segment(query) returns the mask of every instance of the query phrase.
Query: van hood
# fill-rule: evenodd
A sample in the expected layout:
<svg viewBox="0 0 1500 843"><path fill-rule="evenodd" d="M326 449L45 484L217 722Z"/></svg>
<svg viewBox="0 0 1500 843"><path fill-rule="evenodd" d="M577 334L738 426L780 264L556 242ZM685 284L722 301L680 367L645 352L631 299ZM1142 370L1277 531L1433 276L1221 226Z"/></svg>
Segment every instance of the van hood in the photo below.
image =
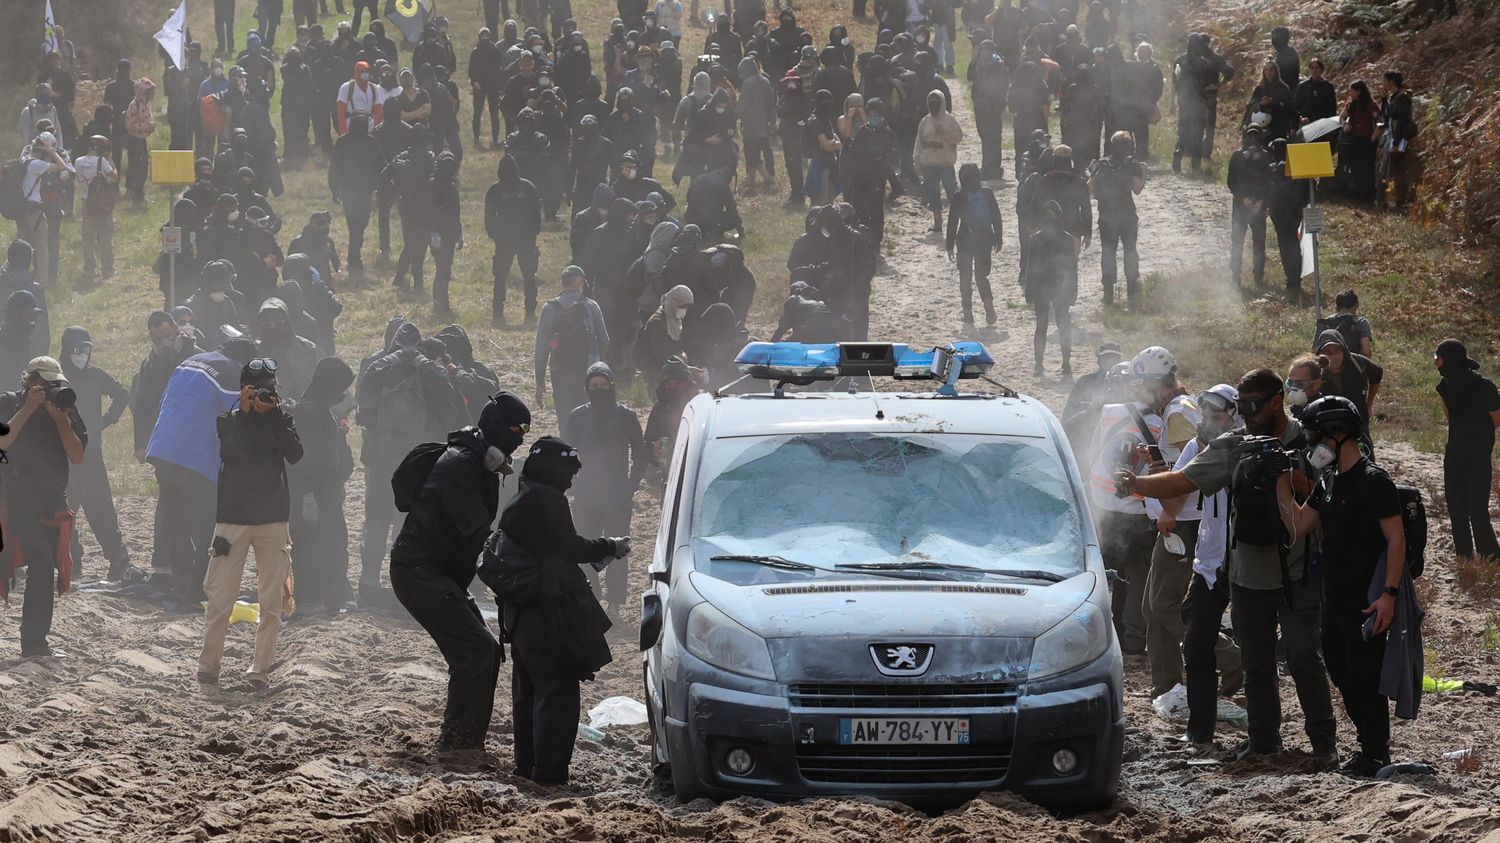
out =
<svg viewBox="0 0 1500 843"><path fill-rule="evenodd" d="M847 638L900 640L914 638L1001 638L1034 639L1073 613L1099 585L1099 576L1092 570L1086 570L1062 582L988 580L969 582L903 580L876 576L853 579L740 586L695 571L689 576L693 589L732 619L764 638Z"/></svg>

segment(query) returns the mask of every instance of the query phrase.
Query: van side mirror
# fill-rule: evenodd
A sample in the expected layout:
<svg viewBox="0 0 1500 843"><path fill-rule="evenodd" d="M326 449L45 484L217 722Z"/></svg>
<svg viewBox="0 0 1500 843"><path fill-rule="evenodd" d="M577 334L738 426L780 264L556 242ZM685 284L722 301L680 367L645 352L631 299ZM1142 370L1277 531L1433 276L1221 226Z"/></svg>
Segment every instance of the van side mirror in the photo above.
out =
<svg viewBox="0 0 1500 843"><path fill-rule="evenodd" d="M652 648L660 637L663 623L663 609L660 596L651 592L642 596L641 617L639 631L639 649L643 652Z"/></svg>
<svg viewBox="0 0 1500 843"><path fill-rule="evenodd" d="M670 585L670 570L653 570L649 572L649 576L652 581L666 585Z"/></svg>

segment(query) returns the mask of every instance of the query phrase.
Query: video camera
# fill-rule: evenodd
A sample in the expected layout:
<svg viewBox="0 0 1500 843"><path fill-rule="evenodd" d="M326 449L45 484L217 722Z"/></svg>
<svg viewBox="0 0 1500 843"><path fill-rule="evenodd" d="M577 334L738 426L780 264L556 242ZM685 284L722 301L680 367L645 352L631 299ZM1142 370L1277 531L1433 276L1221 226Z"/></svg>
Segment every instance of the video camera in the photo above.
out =
<svg viewBox="0 0 1500 843"><path fill-rule="evenodd" d="M1256 486L1264 486L1281 474L1289 473L1297 465L1297 457L1303 443L1301 434L1291 443L1286 443L1276 436L1236 433L1222 435L1208 444L1210 449L1226 449L1241 457L1247 479Z"/></svg>

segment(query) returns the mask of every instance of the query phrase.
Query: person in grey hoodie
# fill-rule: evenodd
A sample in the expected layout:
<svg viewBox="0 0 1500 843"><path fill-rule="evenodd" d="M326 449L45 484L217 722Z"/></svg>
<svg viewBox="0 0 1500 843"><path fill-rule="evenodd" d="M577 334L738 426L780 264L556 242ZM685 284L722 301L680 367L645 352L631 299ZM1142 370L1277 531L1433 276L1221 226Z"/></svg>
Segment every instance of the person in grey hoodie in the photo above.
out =
<svg viewBox="0 0 1500 843"><path fill-rule="evenodd" d="M775 92L770 80L762 73L759 61L753 56L748 56L739 63L737 71L741 81L739 96L736 107L740 121L748 190L754 193L757 176L764 179L767 191L774 189L775 167L772 140L777 124Z"/></svg>

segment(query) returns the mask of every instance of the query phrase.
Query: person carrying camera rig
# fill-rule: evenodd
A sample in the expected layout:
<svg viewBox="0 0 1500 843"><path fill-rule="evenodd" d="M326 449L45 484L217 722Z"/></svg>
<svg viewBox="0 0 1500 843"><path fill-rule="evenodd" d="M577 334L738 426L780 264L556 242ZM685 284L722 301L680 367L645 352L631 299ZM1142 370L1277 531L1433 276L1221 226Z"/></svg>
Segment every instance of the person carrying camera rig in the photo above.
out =
<svg viewBox="0 0 1500 843"><path fill-rule="evenodd" d="M48 642L55 600L54 576L57 594L65 593L71 585L72 563L70 555L71 516L66 497L70 466L82 464L88 435L76 407L76 396L56 359L46 356L33 358L24 369L20 390L0 394L0 446L8 458L8 470L4 473L8 527L7 550L11 550L10 567L0 573L0 598L7 593L14 567L27 566L28 576L20 630L22 658L40 658L54 656Z"/></svg>
<svg viewBox="0 0 1500 843"><path fill-rule="evenodd" d="M1227 488L1231 506L1227 563L1232 624L1241 649L1249 738L1234 751L1236 759L1282 751L1277 657L1278 627L1304 716L1304 725L1315 759L1328 770L1337 767L1336 726L1326 671L1320 649L1321 613L1321 581L1309 566L1310 536L1297 541L1288 535L1278 513L1275 488L1280 474L1290 473L1291 489L1301 501L1311 493L1319 472L1301 453L1305 438L1300 424L1283 409L1283 379L1267 368L1247 372L1238 382L1236 407L1244 423L1244 438L1219 437L1180 470L1142 476L1123 469L1116 474L1117 494L1169 499L1199 491L1208 496Z"/></svg>
<svg viewBox="0 0 1500 843"><path fill-rule="evenodd" d="M292 416L280 406L276 377L277 367L274 359L259 357L250 360L241 371L238 407L216 417L222 465L218 487L216 522L208 572L203 585L207 600L205 636L197 674L199 684L217 685L225 638L234 604L240 590L245 561L251 548L255 549L260 612L253 661L246 677L252 689L260 693L269 689L268 677L289 594L288 579L291 572L289 519L290 507L286 465L300 461L304 452Z"/></svg>

